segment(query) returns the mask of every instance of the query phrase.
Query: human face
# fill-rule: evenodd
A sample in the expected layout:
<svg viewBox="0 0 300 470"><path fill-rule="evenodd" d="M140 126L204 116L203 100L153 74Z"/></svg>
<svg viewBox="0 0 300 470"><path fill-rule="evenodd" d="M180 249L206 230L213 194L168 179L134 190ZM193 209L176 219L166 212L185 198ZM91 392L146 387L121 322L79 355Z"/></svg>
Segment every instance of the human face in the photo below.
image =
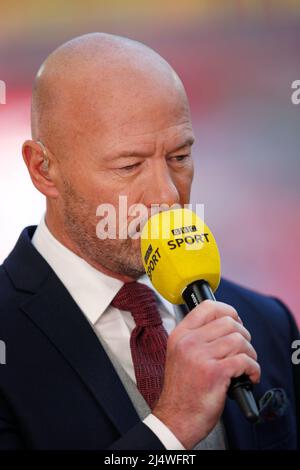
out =
<svg viewBox="0 0 300 470"><path fill-rule="evenodd" d="M140 241L131 238L99 240L95 231L100 218L96 216L97 207L101 204L112 204L116 209L118 223L119 196L127 196L127 207L139 203L145 205L150 212L151 204L161 205L188 204L193 174L193 165L191 151L193 136L191 121L187 101L182 91L176 90L169 94L161 94L155 98L140 100L138 104L123 100L121 106L108 108L105 118L101 120L101 127L93 126L86 130L89 136L74 138L74 156L61 161L61 197L63 224L66 232L80 250L81 255L95 266L101 266L112 273L118 273L131 278L138 278L144 271L140 253ZM130 223L131 218L127 216L126 225Z"/></svg>

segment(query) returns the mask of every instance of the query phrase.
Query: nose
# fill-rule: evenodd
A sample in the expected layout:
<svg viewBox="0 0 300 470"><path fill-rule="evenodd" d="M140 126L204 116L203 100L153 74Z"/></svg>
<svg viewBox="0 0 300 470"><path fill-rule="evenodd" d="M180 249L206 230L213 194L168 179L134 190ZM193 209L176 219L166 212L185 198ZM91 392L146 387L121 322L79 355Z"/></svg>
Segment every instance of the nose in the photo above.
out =
<svg viewBox="0 0 300 470"><path fill-rule="evenodd" d="M159 164L161 165L154 166L148 181L147 186L144 193L144 204L149 208L152 204L159 205L166 205L171 206L180 202L180 195L178 190L171 177L170 172L166 164Z"/></svg>

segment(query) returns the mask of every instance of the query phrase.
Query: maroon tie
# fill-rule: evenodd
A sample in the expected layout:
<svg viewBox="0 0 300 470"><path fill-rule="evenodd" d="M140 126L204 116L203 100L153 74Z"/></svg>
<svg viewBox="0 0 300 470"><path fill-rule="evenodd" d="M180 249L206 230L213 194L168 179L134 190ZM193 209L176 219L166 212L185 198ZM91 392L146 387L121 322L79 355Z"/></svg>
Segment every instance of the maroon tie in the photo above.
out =
<svg viewBox="0 0 300 470"><path fill-rule="evenodd" d="M130 342L131 352L136 377L137 387L149 405L151 409L153 409L161 393L163 382L167 340L167 334L162 324L162 321L157 307L154 293L149 287L137 282L131 282L123 285L123 286L112 301L112 305L121 310L130 311L135 321L136 325L131 334Z"/></svg>

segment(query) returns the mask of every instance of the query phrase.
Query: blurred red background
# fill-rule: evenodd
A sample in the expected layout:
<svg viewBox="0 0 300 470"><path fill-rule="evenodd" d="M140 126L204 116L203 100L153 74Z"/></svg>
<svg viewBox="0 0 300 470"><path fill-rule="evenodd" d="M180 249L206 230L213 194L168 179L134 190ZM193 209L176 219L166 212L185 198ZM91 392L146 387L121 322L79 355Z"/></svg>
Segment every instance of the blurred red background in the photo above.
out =
<svg viewBox="0 0 300 470"><path fill-rule="evenodd" d="M300 323L300 301L298 297L300 254L300 202L299 179L300 107L291 103L291 83L300 77L300 1L294 1L170 1L90 1L1 1L0 56L0 80L5 81L7 89L6 104L0 104L0 262L6 257L24 226L38 222L44 211L44 200L31 184L21 157L21 146L24 139L30 137L30 98L32 82L40 64L55 47L74 36L94 31L103 31L127 36L144 42L155 49L171 63L183 80L190 99L196 140L194 155L196 170L192 202L205 204L205 220L214 232L221 251L223 275L239 283L280 298L291 308Z"/></svg>

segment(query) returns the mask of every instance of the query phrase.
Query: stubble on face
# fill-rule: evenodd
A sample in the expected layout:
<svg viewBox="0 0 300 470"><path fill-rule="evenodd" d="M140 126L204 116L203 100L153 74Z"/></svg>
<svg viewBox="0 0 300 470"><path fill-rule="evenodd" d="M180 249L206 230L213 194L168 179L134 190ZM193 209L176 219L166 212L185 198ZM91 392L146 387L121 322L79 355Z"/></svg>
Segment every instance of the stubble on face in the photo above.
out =
<svg viewBox="0 0 300 470"><path fill-rule="evenodd" d="M64 202L63 209L63 222L68 235L76 244L79 249L78 255L84 254L84 259L88 258L90 263L96 267L100 265L108 270L136 279L145 273L140 251L140 240L135 240L129 237L125 239L113 239L109 238L102 240L97 237L96 228L99 221L96 216L96 208L87 201L77 192L69 181L63 178L63 188L64 192L63 197Z"/></svg>

